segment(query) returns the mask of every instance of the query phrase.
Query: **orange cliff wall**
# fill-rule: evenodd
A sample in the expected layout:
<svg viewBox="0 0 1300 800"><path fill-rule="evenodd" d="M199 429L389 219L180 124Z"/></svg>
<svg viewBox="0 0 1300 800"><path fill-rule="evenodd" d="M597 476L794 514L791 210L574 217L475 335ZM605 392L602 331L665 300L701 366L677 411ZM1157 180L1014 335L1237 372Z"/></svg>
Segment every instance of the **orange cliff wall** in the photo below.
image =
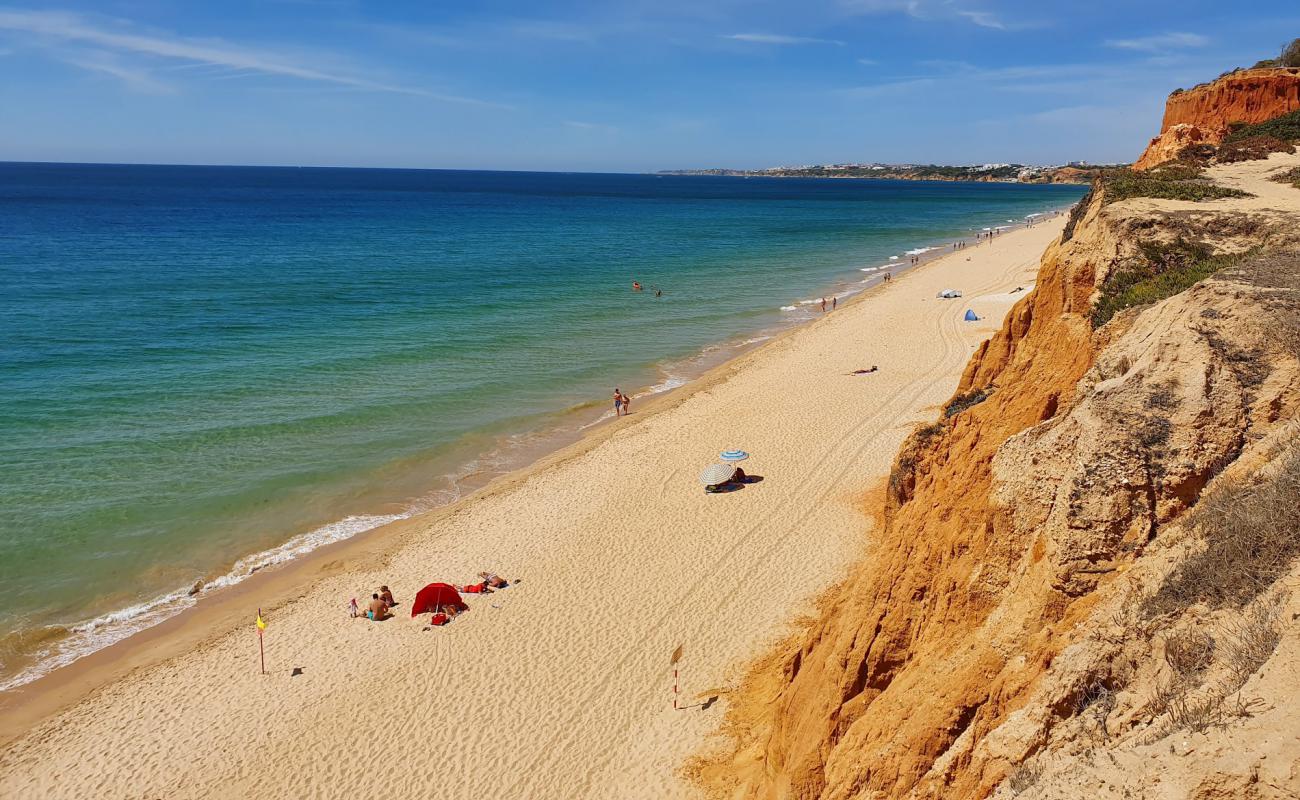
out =
<svg viewBox="0 0 1300 800"><path fill-rule="evenodd" d="M1233 122L1258 123L1300 109L1300 68L1268 68L1245 70L1228 75L1203 86L1171 95L1168 99L1159 137L1152 139L1142 156L1134 165L1134 169L1146 169L1173 158L1185 146L1201 142L1219 144Z"/></svg>
<svg viewBox="0 0 1300 800"><path fill-rule="evenodd" d="M993 387L988 399L957 416L937 436L913 438L900 457L889 485L885 522L871 556L823 608L818 622L755 678L735 716L742 731L721 780L702 767L702 783L733 786L727 796L757 798L971 798L984 796L1005 774L996 768L971 768L969 750L954 745L960 738L972 742L1007 718L1064 645L1070 622L1091 600L1060 589L1060 576L1016 577L1023 554L1034 547L991 502L994 454L1006 439L1063 411L1095 354L1088 307L1099 276L1116 259L1118 243L1096 219L1103 204L1094 197L1068 242L1054 244L1044 255L1036 289L1015 307L1001 330L976 353L963 376L959 392ZM1015 612L1001 607L1006 596L1015 597ZM989 619L994 614L1016 620L1004 626ZM986 635L990 623L1002 634Z"/></svg>

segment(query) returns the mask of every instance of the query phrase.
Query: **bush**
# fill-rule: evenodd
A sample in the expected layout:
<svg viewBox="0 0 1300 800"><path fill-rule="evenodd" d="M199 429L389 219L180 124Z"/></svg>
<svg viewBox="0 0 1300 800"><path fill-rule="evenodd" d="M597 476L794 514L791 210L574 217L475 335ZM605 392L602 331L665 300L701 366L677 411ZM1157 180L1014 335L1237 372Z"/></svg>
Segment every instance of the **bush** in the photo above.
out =
<svg viewBox="0 0 1300 800"><path fill-rule="evenodd" d="M1145 242L1139 246L1140 256L1113 270L1102 285L1098 299L1092 311L1092 320L1094 328L1103 326L1118 312L1127 308L1156 302L1179 293L1221 269L1240 260L1239 256L1215 256L1203 245L1180 238L1172 244Z"/></svg>
<svg viewBox="0 0 1300 800"><path fill-rule="evenodd" d="M1289 569L1300 553L1300 471L1300 451L1292 451L1282 462L1277 473L1257 485L1224 487L1203 500L1196 510L1194 529L1205 542L1205 549L1182 562L1170 573L1157 591L1143 602L1143 615L1148 618L1181 610L1195 603L1204 602L1215 608L1231 606L1243 607L1260 595Z"/></svg>
<svg viewBox="0 0 1300 800"><path fill-rule="evenodd" d="M1211 183L1179 179L1170 179L1126 169L1119 169L1106 172L1102 179L1107 203L1138 197L1196 201L1251 196L1243 191L1219 186Z"/></svg>
<svg viewBox="0 0 1300 800"><path fill-rule="evenodd" d="M1063 243L1071 240L1076 227L1086 213L1094 198L1094 194L1100 181L1095 181L1089 191L1072 207L1062 232L1061 239Z"/></svg>
<svg viewBox="0 0 1300 800"><path fill-rule="evenodd" d="M1287 67L1300 67L1300 37L1293 40L1283 48L1277 61L1280 66Z"/></svg>
<svg viewBox="0 0 1300 800"><path fill-rule="evenodd" d="M1282 183L1288 183L1296 188L1300 188L1300 167L1296 167L1272 176L1271 180Z"/></svg>
<svg viewBox="0 0 1300 800"><path fill-rule="evenodd" d="M1267 136L1289 142L1294 142L1300 140L1300 111L1294 111L1264 122L1252 124L1242 124L1236 123L1229 126L1229 132L1224 139L1225 144L1257 136Z"/></svg>
<svg viewBox="0 0 1300 800"><path fill-rule="evenodd" d="M1216 160L1220 163L1233 163L1252 160L1265 159L1274 152L1294 153L1295 149L1294 145L1270 135L1256 135L1225 142L1218 150Z"/></svg>
<svg viewBox="0 0 1300 800"><path fill-rule="evenodd" d="M986 389L977 389L954 397L944 409L945 418L949 418L982 402L989 396L990 392Z"/></svg>

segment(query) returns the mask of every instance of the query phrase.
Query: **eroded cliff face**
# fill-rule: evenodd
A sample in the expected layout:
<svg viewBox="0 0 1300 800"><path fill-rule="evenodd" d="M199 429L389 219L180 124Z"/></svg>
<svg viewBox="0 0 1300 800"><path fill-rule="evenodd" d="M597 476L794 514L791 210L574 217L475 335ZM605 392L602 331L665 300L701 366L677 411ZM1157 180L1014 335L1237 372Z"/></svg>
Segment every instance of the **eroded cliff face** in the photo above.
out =
<svg viewBox="0 0 1300 800"><path fill-rule="evenodd" d="M817 621L754 671L730 712L725 751L692 765L699 782L719 796L778 798L975 798L990 795L1026 760L1065 737L1090 686L1115 687L1115 647L1084 646L1116 611L1132 605L1135 592L1152 591L1171 566L1166 552L1180 539L1179 524L1215 478L1293 425L1300 407L1300 348L1271 333L1294 323L1294 311L1278 311L1276 288L1264 288L1248 274L1216 278L1140 311L1130 310L1095 332L1088 317L1094 295L1109 273L1132 256L1139 243L1232 229L1238 236L1217 239L1227 249L1293 250L1300 211L1300 191L1290 216L1234 208L1229 200L1191 213L1184 204L1119 203L1108 206L1096 191L1078 210L1065 235L1044 254L1036 289L1012 310L1002 330L978 351L965 372L957 396L988 395L973 406L918 432L903 449L888 487L882 529L859 570L826 600Z"/></svg>
<svg viewBox="0 0 1300 800"><path fill-rule="evenodd" d="M1300 68L1245 69L1190 90L1173 94L1168 98L1160 134L1151 140L1145 151L1134 165L1134 169L1146 169L1174 158L1183 147L1199 143L1219 144L1234 122L1257 123L1300 109Z"/></svg>

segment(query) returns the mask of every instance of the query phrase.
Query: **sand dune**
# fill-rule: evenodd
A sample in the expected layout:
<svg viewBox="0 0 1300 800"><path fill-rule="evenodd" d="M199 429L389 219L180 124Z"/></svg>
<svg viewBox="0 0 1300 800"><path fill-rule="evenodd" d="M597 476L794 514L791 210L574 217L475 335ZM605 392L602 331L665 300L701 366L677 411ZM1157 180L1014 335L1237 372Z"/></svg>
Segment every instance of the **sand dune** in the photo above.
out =
<svg viewBox="0 0 1300 800"><path fill-rule="evenodd" d="M287 601L266 610L268 676L258 676L251 609L276 602L248 589L248 624L236 630L214 630L182 655L144 666L37 726L0 752L0 796L17 798L262 797L461 797L483 791L528 798L676 797L688 794L675 769L720 722L727 694L707 709L672 710L670 653L682 644L682 699L727 685L846 569L871 531L860 509L862 493L881 483L905 434L951 394L974 345L992 333L1035 273L1039 254L1062 227L1058 219L944 257L712 372L699 382L597 432L587 440L446 510L377 534L391 555L377 562L361 547L328 552L330 575L295 590ZM471 610L445 629L425 632L402 605L396 618L380 624L346 619L345 603L386 582L404 602L431 579L463 582L487 567L523 580L509 590L470 600ZM727 495L705 495L695 479L699 470L727 447L743 447L755 455L746 467L766 480ZM965 291L963 300L938 301L934 294L948 285ZM845 375L873 363L881 370L871 376ZM961 321L968 306L984 318L972 324Z"/></svg>

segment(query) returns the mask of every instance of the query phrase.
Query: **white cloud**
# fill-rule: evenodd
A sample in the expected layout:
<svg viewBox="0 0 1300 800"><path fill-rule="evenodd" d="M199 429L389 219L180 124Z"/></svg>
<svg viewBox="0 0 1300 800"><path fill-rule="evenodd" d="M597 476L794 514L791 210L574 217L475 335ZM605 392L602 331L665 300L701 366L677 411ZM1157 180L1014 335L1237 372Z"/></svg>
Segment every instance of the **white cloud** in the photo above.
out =
<svg viewBox="0 0 1300 800"><path fill-rule="evenodd" d="M873 66L878 64L879 62L873 59L865 58L857 58L857 63L864 66Z"/></svg>
<svg viewBox="0 0 1300 800"><path fill-rule="evenodd" d="M264 75L340 85L363 90L407 94L453 103L497 107L501 105L473 98L444 94L384 83L291 62L270 54L217 41L148 35L99 27L72 13L0 8L0 29L35 34L53 39L93 45L112 51L250 71Z"/></svg>
<svg viewBox="0 0 1300 800"><path fill-rule="evenodd" d="M613 132L619 130L614 126L606 124L572 120L566 120L563 125L582 130Z"/></svg>
<svg viewBox="0 0 1300 800"><path fill-rule="evenodd" d="M995 14L986 11L970 10L959 10L955 13L969 20L975 25L988 28L1000 30L1007 30L1007 25L1000 20Z"/></svg>
<svg viewBox="0 0 1300 800"><path fill-rule="evenodd" d="M834 40L811 37L795 36L761 33L739 33L722 36L723 38L752 43L780 45L828 44L843 46L845 42L838 40Z"/></svg>
<svg viewBox="0 0 1300 800"><path fill-rule="evenodd" d="M63 59L65 63L95 73L107 75L116 78L132 90L153 94L170 94L176 92L175 87L157 79L147 71L123 65L112 54L102 53L92 53L84 55L67 57Z"/></svg>
<svg viewBox="0 0 1300 800"><path fill-rule="evenodd" d="M1184 32L1170 32L1162 34L1130 39L1117 39L1107 40L1104 44L1108 47L1129 50L1158 53L1173 49L1201 47L1207 45L1210 41L1208 37L1199 34Z"/></svg>

